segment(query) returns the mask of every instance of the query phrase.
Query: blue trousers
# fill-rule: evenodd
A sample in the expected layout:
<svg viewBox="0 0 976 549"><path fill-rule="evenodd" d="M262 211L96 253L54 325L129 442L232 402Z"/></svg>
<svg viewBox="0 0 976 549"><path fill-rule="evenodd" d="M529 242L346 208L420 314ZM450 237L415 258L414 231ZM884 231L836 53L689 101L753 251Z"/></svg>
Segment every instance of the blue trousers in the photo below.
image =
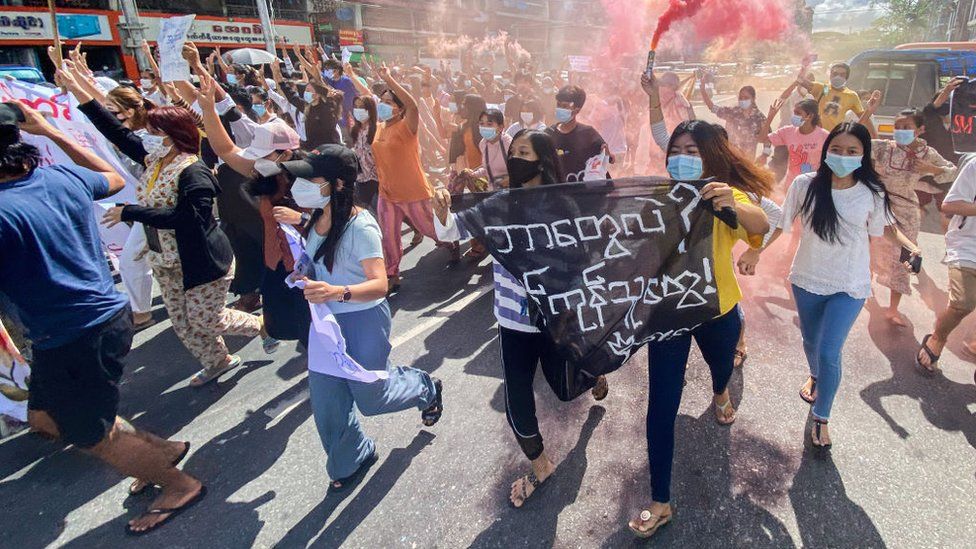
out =
<svg viewBox="0 0 976 549"><path fill-rule="evenodd" d="M693 337L711 371L713 391L716 395L724 392L730 380L734 363L734 353L742 327L742 318L738 304L733 310L700 326L687 335L673 338L666 341L648 344L649 374L649 387L646 425L649 463L653 501L663 503L669 502L674 446L674 427L681 399L687 362Z"/></svg>
<svg viewBox="0 0 976 549"><path fill-rule="evenodd" d="M309 371L309 387L314 420L327 456L326 471L332 480L343 479L355 473L361 463L374 453L375 444L364 432L359 422L355 408L368 417L415 408L423 411L432 404L436 393L431 377L424 371L408 367L393 367L389 364L391 317L388 302L384 301L375 307L366 310L335 315L346 343L348 355L368 370L388 370L389 378L371 383L363 383Z"/></svg>
<svg viewBox="0 0 976 549"><path fill-rule="evenodd" d="M863 307L865 300L854 298L845 293L838 293L826 296L811 293L793 284L793 293L798 313L804 349L807 359L811 376L817 380L816 393L816 400L813 406L813 416L824 420L829 419L833 401L839 386L842 371L841 360L843 346L856 319Z"/></svg>

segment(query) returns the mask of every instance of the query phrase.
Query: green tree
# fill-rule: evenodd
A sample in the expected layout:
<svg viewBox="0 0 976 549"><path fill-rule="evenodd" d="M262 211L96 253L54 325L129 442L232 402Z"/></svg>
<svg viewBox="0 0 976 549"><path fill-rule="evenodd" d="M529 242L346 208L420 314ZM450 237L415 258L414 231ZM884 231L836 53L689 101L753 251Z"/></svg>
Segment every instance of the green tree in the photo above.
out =
<svg viewBox="0 0 976 549"><path fill-rule="evenodd" d="M883 9L884 14L874 22L874 26L880 33L883 41L890 45L924 40L934 13L939 4L936 0L880 0L871 3Z"/></svg>

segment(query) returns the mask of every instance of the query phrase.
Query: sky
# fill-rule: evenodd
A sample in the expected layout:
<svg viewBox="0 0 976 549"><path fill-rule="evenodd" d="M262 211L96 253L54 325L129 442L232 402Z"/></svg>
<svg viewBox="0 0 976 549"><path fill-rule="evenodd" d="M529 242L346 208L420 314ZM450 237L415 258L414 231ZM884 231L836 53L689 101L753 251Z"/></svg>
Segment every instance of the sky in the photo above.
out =
<svg viewBox="0 0 976 549"><path fill-rule="evenodd" d="M882 14L882 10L871 6L871 0L807 0L807 5L814 7L814 17L813 28L814 32L835 31L844 33L861 30L870 27L873 21Z"/></svg>

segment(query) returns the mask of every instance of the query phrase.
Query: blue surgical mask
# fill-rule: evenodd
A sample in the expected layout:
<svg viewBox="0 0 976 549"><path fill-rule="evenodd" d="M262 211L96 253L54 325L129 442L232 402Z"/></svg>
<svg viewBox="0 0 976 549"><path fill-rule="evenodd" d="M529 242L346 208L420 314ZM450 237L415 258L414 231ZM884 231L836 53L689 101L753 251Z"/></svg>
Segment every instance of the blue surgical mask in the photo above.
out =
<svg viewBox="0 0 976 549"><path fill-rule="evenodd" d="M862 156L844 156L827 152L825 162L837 177L845 177L851 174L862 166Z"/></svg>
<svg viewBox="0 0 976 549"><path fill-rule="evenodd" d="M228 84L235 85L239 82L235 74L227 74L226 77Z"/></svg>
<svg viewBox="0 0 976 549"><path fill-rule="evenodd" d="M252 104L252 109L255 114L259 117L263 117L267 111L266 107L262 104Z"/></svg>
<svg viewBox="0 0 976 549"><path fill-rule="evenodd" d="M738 103L739 107L744 110L750 108L752 104L752 100L739 100Z"/></svg>
<svg viewBox="0 0 976 549"><path fill-rule="evenodd" d="M916 140L915 130L909 129L895 129L893 133L894 140L898 145L905 146L909 145Z"/></svg>
<svg viewBox="0 0 976 549"><path fill-rule="evenodd" d="M673 179L685 181L701 179L703 171L703 164L700 157L691 155L678 154L668 157L667 162L667 171Z"/></svg>
<svg viewBox="0 0 976 549"><path fill-rule="evenodd" d="M486 140L491 140L495 139L498 135L498 129L491 127L483 127L483 126L479 128L481 137Z"/></svg>
<svg viewBox="0 0 976 549"><path fill-rule="evenodd" d="M792 115L791 122L794 127L798 127L802 126L804 121L802 117L796 114Z"/></svg>
<svg viewBox="0 0 976 549"><path fill-rule="evenodd" d="M369 114L367 110L363 108L353 108L353 115L356 120L360 122L366 122L369 118Z"/></svg>
<svg viewBox="0 0 976 549"><path fill-rule="evenodd" d="M555 116L558 122L563 123L569 122L573 117L572 110L563 108L556 107L555 112Z"/></svg>
<svg viewBox="0 0 976 549"><path fill-rule="evenodd" d="M382 103L377 104L377 117L379 121L387 121L393 117L393 107L386 103Z"/></svg>
<svg viewBox="0 0 976 549"><path fill-rule="evenodd" d="M450 113L457 113L458 111L458 104L455 102L450 102L448 105L448 109Z"/></svg>
<svg viewBox="0 0 976 549"><path fill-rule="evenodd" d="M313 92L309 91L305 91L303 95L304 100L308 103L312 103L314 96Z"/></svg>

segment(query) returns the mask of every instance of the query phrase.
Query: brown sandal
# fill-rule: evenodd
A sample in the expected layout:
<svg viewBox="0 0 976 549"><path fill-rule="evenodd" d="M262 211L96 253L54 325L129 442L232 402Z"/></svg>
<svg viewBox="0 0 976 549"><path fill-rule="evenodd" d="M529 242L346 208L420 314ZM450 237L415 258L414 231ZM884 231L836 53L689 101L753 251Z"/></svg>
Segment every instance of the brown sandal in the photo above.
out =
<svg viewBox="0 0 976 549"><path fill-rule="evenodd" d="M668 524L672 520L673 514L673 510L664 515L653 515L649 509L645 509L640 512L639 519L640 523L635 524L635 521L630 521L628 525L634 535L640 538L645 539L652 537L660 528ZM651 521L651 527L646 529L641 528L641 523L647 523Z"/></svg>

